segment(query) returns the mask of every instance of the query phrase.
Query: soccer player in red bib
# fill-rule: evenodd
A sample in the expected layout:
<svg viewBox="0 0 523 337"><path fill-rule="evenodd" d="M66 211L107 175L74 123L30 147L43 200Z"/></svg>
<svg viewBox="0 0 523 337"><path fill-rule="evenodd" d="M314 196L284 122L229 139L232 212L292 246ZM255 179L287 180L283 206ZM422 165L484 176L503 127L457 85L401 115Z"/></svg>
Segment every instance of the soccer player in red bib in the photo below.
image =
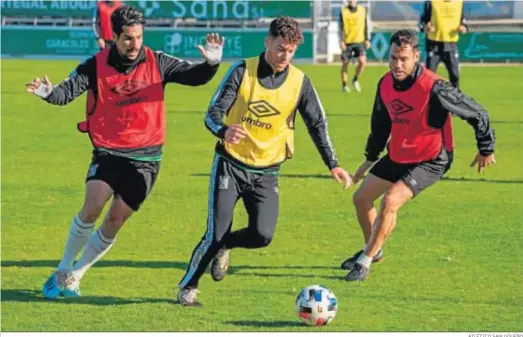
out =
<svg viewBox="0 0 523 337"><path fill-rule="evenodd" d="M390 44L389 70L379 82L371 120L371 130L366 147L366 159L358 169L353 178L354 184L362 179L369 168L371 170L353 197L359 223L362 229L365 243L362 249L342 263L341 268L350 270L345 279L349 281L362 281L367 277L372 262L377 262L383 258L382 246L396 224L397 214L400 208L425 189L441 179L451 166L454 146L452 135L451 113L467 121L474 129L478 152L470 167L477 166L479 172L488 166L495 163L494 150L495 140L494 131L490 125L488 113L482 106L431 71L419 64L420 53L418 47L417 33L410 30L400 30L391 37ZM374 202L383 195L379 212L374 206ZM385 148L388 140L387 154L378 160L379 155Z"/></svg>
<svg viewBox="0 0 523 337"><path fill-rule="evenodd" d="M143 26L145 22L143 14L133 7L123 6L114 11L111 18L114 46L105 48L76 68L69 78L53 88L46 75L42 81L38 77L26 85L28 91L55 105L66 105L87 90L86 120L78 124L79 131L87 133L94 147L92 162L87 172L85 201L79 212L72 220L63 256L57 268L44 284L43 293L46 298L53 299L59 296L72 297L80 295L80 280L87 270L113 246L117 234L129 217L137 211L151 191L158 175L166 129L164 97L164 88L167 83L176 83L193 86L203 85L212 79L217 70L222 57L223 40L216 34L208 34L205 46L197 46L206 62L194 64L160 52L156 52L143 45ZM105 205L112 197L112 202L105 218L98 229L94 230L95 224ZM73 265L74 259L83 248L83 256Z"/></svg>

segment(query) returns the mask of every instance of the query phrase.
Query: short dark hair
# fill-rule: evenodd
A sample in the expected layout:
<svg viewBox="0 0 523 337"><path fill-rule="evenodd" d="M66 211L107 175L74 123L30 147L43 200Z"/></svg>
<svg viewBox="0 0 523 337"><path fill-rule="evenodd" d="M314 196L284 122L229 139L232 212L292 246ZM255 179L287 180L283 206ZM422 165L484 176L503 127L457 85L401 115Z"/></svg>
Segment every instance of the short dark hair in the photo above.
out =
<svg viewBox="0 0 523 337"><path fill-rule="evenodd" d="M393 34L390 40L390 46L392 46L392 44L396 44L398 46L407 45L411 45L413 49L418 49L419 42L418 37L418 35L416 31L408 29L402 29L404 30L400 30Z"/></svg>
<svg viewBox="0 0 523 337"><path fill-rule="evenodd" d="M280 36L284 39L289 43L301 44L303 41L303 34L301 30L297 21L290 17L284 16L278 16L276 19L272 20L270 24L269 33L272 37L276 37Z"/></svg>
<svg viewBox="0 0 523 337"><path fill-rule="evenodd" d="M111 23L113 32L118 36L123 32L123 26L130 26L139 24L144 25L145 21L143 13L138 10L134 7L130 6L122 6L114 11L111 16Z"/></svg>

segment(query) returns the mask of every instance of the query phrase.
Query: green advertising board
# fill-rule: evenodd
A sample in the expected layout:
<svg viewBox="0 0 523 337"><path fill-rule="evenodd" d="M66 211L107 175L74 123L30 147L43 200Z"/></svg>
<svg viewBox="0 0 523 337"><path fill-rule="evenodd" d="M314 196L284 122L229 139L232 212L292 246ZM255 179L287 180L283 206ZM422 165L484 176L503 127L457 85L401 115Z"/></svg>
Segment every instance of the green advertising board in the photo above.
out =
<svg viewBox="0 0 523 337"><path fill-rule="evenodd" d="M219 1L215 0L211 1L183 1L173 0L171 1L128 1L127 3L143 10L146 17L175 18L194 18L202 20L206 20L211 19L215 20L230 19L234 20L253 19L267 17L274 17L283 14L294 17L301 18L308 18L312 17L312 5L311 1L266 1L268 0Z"/></svg>
<svg viewBox="0 0 523 337"><path fill-rule="evenodd" d="M91 29L86 28L3 26L2 31L1 47L3 57L83 58L96 53L98 48ZM470 62L523 62L523 33L485 33L474 32L462 36L459 42L459 52L461 61ZM204 38L207 30L199 29L148 28L145 34L145 43L152 48L183 58L200 58L196 45L204 43ZM225 37L224 58L229 59L237 59L257 55L263 47L263 40L266 35L266 29L251 29L247 30L233 29L216 30ZM367 56L370 61L386 61L388 57L391 32L380 32L372 34L371 47L367 52ZM304 32L305 43L299 47L296 55L298 59L313 59L313 35L311 30ZM424 37L420 34L420 48L424 55Z"/></svg>
<svg viewBox="0 0 523 337"><path fill-rule="evenodd" d="M28 1L22 0L1 0L1 4L2 16L23 17L42 17L46 16L61 17L68 17L87 18L92 17L93 11L97 5L96 1L82 0L59 1L41 0Z"/></svg>
<svg viewBox="0 0 523 337"><path fill-rule="evenodd" d="M476 32L471 32L460 37L458 44L459 55L460 61L471 62L523 62L523 33L513 32L500 33ZM388 32L380 32L372 34L371 47L367 52L368 59L374 61L380 61L387 60L389 52L389 41L392 33ZM422 58L425 59L425 37L421 33L419 37L420 43L420 49L422 52Z"/></svg>
<svg viewBox="0 0 523 337"><path fill-rule="evenodd" d="M142 10L147 18L195 18L201 20L220 20L227 19L231 20L254 19L264 17L273 17L282 14L299 18L312 17L312 1L291 1L241 0L232 1L218 0L194 0L190 1L180 0L170 0L164 1L152 0L135 1L124 1L124 3ZM42 0L1 0L2 15L7 16L41 17L46 16L88 18L92 17L97 1L79 0L60 1Z"/></svg>
<svg viewBox="0 0 523 337"><path fill-rule="evenodd" d="M98 49L92 30L85 28L78 29L70 28L48 28L7 26L2 29L1 49L3 57L25 57L29 56L51 58L56 57L84 58L96 53ZM149 28L144 35L145 44L155 50L160 50L181 58L201 58L196 46L204 43L207 30L199 29L182 30ZM235 59L249 57L257 55L262 51L264 39L267 33L266 29L260 30L248 30L229 29L225 30L215 30L225 37L224 58L229 59ZM299 47L295 57L309 59L313 58L312 32L307 30L304 34L304 43Z"/></svg>

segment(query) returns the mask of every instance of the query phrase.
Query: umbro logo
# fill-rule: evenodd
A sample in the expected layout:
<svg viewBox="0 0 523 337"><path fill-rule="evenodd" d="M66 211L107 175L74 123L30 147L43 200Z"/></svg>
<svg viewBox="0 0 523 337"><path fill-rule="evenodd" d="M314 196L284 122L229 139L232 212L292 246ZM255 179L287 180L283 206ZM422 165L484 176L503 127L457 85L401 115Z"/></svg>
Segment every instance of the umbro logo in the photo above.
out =
<svg viewBox="0 0 523 337"><path fill-rule="evenodd" d="M256 117L261 118L279 115L280 113L277 109L270 104L264 100L258 100L260 101L255 101L249 102L248 106L248 110L256 116Z"/></svg>
<svg viewBox="0 0 523 337"><path fill-rule="evenodd" d="M111 92L122 95L130 96L141 90L146 87L147 87L147 83L142 81L127 80L127 81L122 82L117 84L117 85L110 89Z"/></svg>
<svg viewBox="0 0 523 337"><path fill-rule="evenodd" d="M397 115L407 113L413 110L413 108L399 99L394 99L394 100L386 104L387 108L392 114Z"/></svg>

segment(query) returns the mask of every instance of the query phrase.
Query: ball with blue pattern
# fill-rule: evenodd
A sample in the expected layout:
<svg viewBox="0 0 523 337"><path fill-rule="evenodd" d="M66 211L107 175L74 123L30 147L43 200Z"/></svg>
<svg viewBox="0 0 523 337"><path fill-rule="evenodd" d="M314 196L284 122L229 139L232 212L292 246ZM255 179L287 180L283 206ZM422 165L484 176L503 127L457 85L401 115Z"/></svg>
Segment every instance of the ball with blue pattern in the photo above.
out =
<svg viewBox="0 0 523 337"><path fill-rule="evenodd" d="M296 312L301 321L310 326L323 326L329 324L335 317L338 309L338 305L336 297L330 289L321 285L312 285L302 289L296 299Z"/></svg>

